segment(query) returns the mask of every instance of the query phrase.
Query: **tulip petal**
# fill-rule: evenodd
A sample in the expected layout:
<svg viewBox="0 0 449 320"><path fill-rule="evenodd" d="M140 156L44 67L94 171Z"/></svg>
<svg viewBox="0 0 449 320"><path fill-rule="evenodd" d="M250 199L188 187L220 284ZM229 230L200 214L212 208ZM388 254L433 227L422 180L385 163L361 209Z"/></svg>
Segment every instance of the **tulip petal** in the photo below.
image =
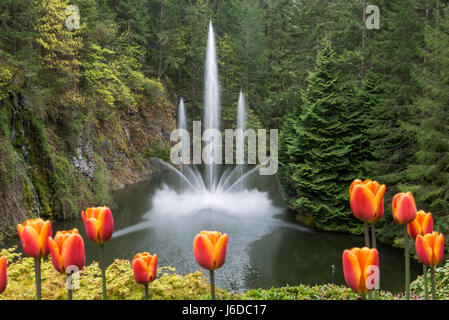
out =
<svg viewBox="0 0 449 320"><path fill-rule="evenodd" d="M5 257L0 257L0 293L1 293L6 289L7 283L7 262Z"/></svg>
<svg viewBox="0 0 449 320"><path fill-rule="evenodd" d="M197 263L202 267L209 270L214 270L214 248L208 236L203 234L199 234L194 238L193 247L194 253Z"/></svg>
<svg viewBox="0 0 449 320"><path fill-rule="evenodd" d="M436 238L436 240L434 244L434 248L433 252L432 263L433 266L437 266L443 261L444 255L444 236L442 235L437 235Z"/></svg>
<svg viewBox="0 0 449 320"><path fill-rule="evenodd" d="M25 254L30 257L39 257L40 255L40 241L38 232L33 228L28 226L27 226L23 228L22 237L22 244Z"/></svg>
<svg viewBox="0 0 449 320"><path fill-rule="evenodd" d="M56 241L50 237L48 239L48 244L49 250L51 254L52 263L54 267L57 271L61 273L65 271L64 269L62 257L61 256L59 247Z"/></svg>
<svg viewBox="0 0 449 320"><path fill-rule="evenodd" d="M70 266L77 266L80 270L84 268L85 262L85 256L84 243L82 237L78 234L73 234L68 236L64 243L61 254L63 263L65 269Z"/></svg>
<svg viewBox="0 0 449 320"><path fill-rule="evenodd" d="M148 266L144 260L142 259L136 259L132 264L134 276L135 281L140 284L148 284L149 282L149 277Z"/></svg>
<svg viewBox="0 0 449 320"><path fill-rule="evenodd" d="M343 253L343 265L344 277L347 284L351 289L360 294L360 287L359 289L360 282L362 275L362 273L359 262L355 254L349 250L345 250Z"/></svg>
<svg viewBox="0 0 449 320"><path fill-rule="evenodd" d="M103 243L109 240L111 237L113 233L113 228L114 224L112 214L110 209L106 207L104 208L103 208L99 214L98 219L98 226L97 224L99 235L99 240Z"/></svg>
<svg viewBox="0 0 449 320"><path fill-rule="evenodd" d="M224 235L220 237L216 244L215 249L215 269L217 269L221 267L225 263L227 244L228 240L228 236L229 235L225 234Z"/></svg>
<svg viewBox="0 0 449 320"><path fill-rule="evenodd" d="M415 243L417 254L418 257L422 263L428 266L432 266L432 257L433 251L432 249L425 240L423 236L419 235L418 235Z"/></svg>
<svg viewBox="0 0 449 320"><path fill-rule="evenodd" d="M375 198L371 190L366 187L362 185L357 185L353 188L352 195L351 207L355 217L363 221L369 221L374 216L377 207Z"/></svg>
<svg viewBox="0 0 449 320"><path fill-rule="evenodd" d="M41 254L42 257L47 256L49 252L48 243L48 237L52 237L52 232L51 225L50 221L46 221L43 225L41 229L39 237Z"/></svg>

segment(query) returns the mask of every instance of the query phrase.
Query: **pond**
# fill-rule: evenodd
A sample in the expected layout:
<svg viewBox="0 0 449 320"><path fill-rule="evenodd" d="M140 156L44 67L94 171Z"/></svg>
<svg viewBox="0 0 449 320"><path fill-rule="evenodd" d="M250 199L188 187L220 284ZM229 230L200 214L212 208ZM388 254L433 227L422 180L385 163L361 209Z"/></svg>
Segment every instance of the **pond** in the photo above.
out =
<svg viewBox="0 0 449 320"><path fill-rule="evenodd" d="M226 262L223 267L216 272L216 282L219 287L235 290L278 287L287 285L332 283L332 265L335 265L335 284L344 284L341 258L343 250L358 246L363 246L363 237L337 233L321 232L304 227L294 220L294 214L287 209L281 197L276 177L254 175L248 182L248 190L257 186L258 191L264 194L270 203L260 203L261 198L256 197L250 192L236 201L240 205L234 208L224 200L222 207L204 208L197 212L185 209L189 204L185 200L161 196L160 192L169 190L167 186L175 186L179 184L178 178L164 171L152 176L151 181L132 186L113 195L116 206L113 210L115 235L105 246L106 263L110 264L115 258L130 259L137 253L147 251L158 254L158 266L174 266L179 274L186 274L200 269L194 258L192 244L194 236L202 230L216 230L229 234ZM381 277L380 282L381 288L396 292L402 291L404 284L404 267L403 250L379 244ZM87 264L98 259L98 247L87 238L82 220L53 223L53 234L60 230L66 230L77 227L85 240ZM411 280L415 279L422 269L417 263L411 260ZM257 211L247 215L241 208L248 208L248 212ZM193 196L191 202L204 201ZM158 201L168 202L163 209Z"/></svg>

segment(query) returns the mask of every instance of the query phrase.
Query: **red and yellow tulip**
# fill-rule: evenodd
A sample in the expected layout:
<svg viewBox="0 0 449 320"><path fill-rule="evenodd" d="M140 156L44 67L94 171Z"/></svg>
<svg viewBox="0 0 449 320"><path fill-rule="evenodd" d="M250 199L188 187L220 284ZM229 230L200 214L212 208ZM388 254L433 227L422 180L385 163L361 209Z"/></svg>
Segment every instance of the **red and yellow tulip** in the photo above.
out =
<svg viewBox="0 0 449 320"><path fill-rule="evenodd" d="M386 185L381 185L376 181L368 180L362 181L358 179L352 182L349 189L351 210L356 218L366 222L373 223L379 220L384 215L384 200L383 200L386 188Z"/></svg>
<svg viewBox="0 0 449 320"><path fill-rule="evenodd" d="M431 234L427 234L423 236L419 234L417 235L416 240L415 246L416 246L417 255L421 262L427 266L431 267L435 267L441 263L444 257L444 236L436 232L432 232Z"/></svg>
<svg viewBox="0 0 449 320"><path fill-rule="evenodd" d="M81 270L85 265L85 257L84 242L81 236L76 228L69 231L61 231L57 232L54 239L50 237L48 238L48 242L51 254L53 266L58 272L65 273L68 266L76 266Z"/></svg>
<svg viewBox="0 0 449 320"><path fill-rule="evenodd" d="M433 231L433 222L432 213L426 213L422 210L421 210L417 212L416 219L407 225L408 232L409 236L415 240L416 240L417 235L421 235L423 236L426 234L431 234Z"/></svg>
<svg viewBox="0 0 449 320"><path fill-rule="evenodd" d="M30 257L41 258L48 255L49 252L47 239L52 235L51 225L50 221L45 221L39 218L35 219L26 220L23 225L18 223L17 229L25 254Z"/></svg>
<svg viewBox="0 0 449 320"><path fill-rule="evenodd" d="M350 250L344 250L342 258L343 262L343 266L344 276L347 284L351 289L360 294L365 294L374 289L375 288L367 288L367 281L372 272L371 266L379 267L378 249L372 249L365 247L363 248L354 248Z"/></svg>
<svg viewBox="0 0 449 320"><path fill-rule="evenodd" d="M4 292L5 288L6 290L7 282L7 263L6 258L2 256L1 258L0 256L0 293Z"/></svg>
<svg viewBox="0 0 449 320"><path fill-rule="evenodd" d="M112 236L113 232L114 223L111 210L107 207L98 207L94 208L89 208L85 210L87 211L82 211L81 215L84 222L86 232L88 237L93 241L99 244L103 244L109 240Z"/></svg>
<svg viewBox="0 0 449 320"><path fill-rule="evenodd" d="M211 271L215 270L219 268L223 265L225 261L228 236L227 234L222 234L217 231L203 231L194 238L193 245L193 249L196 260L198 264L202 267Z"/></svg>
<svg viewBox="0 0 449 320"><path fill-rule="evenodd" d="M403 225L410 223L415 220L417 212L416 207L415 201L412 192L408 192L406 193L399 193L394 196L392 202L393 216L395 221L400 224Z"/></svg>
<svg viewBox="0 0 449 320"><path fill-rule="evenodd" d="M145 253L140 253L136 254L132 261L132 266L134 274L134 278L137 283L142 284L147 284L155 280L157 273L157 254L152 255L147 252L143 252Z"/></svg>

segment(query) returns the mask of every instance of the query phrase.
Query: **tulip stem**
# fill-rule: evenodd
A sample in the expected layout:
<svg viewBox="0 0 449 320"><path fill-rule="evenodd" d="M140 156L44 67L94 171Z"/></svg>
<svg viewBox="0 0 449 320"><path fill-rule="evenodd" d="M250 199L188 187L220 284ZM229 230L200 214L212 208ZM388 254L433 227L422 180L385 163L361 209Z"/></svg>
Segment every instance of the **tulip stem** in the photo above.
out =
<svg viewBox="0 0 449 320"><path fill-rule="evenodd" d="M370 247L369 236L369 230L368 223L366 222L364 222L364 232L365 242L365 246L369 248Z"/></svg>
<svg viewBox="0 0 449 320"><path fill-rule="evenodd" d="M375 228L374 224L375 223L371 224L371 234L372 248L376 248L377 247L376 238Z"/></svg>
<svg viewBox="0 0 449 320"><path fill-rule="evenodd" d="M35 278L36 290L36 294L37 300L41 300L41 258L39 257L37 257L33 260L35 260Z"/></svg>
<svg viewBox="0 0 449 320"><path fill-rule="evenodd" d="M215 300L215 291L214 270L210 270L210 278L211 294L211 299L214 300Z"/></svg>
<svg viewBox="0 0 449 320"><path fill-rule="evenodd" d="M428 276L427 267L424 263L423 266L423 275L424 279L425 293L425 300L428 300Z"/></svg>
<svg viewBox="0 0 449 320"><path fill-rule="evenodd" d="M405 289L406 299L410 301L410 269L409 250L409 239L407 227L407 223L404 226L405 233L404 231L405 259L405 270Z"/></svg>
<svg viewBox="0 0 449 320"><path fill-rule="evenodd" d="M73 293L72 284L72 277L71 279L72 273L70 273L66 276L68 277L67 282L68 296L68 300L73 300L73 298L72 291Z"/></svg>
<svg viewBox="0 0 449 320"><path fill-rule="evenodd" d="M145 300L149 300L149 293L148 284L144 284L145 294Z"/></svg>
<svg viewBox="0 0 449 320"><path fill-rule="evenodd" d="M100 244L100 265L102 276L102 288L103 300L107 300L106 280L106 270L104 262L104 244Z"/></svg>
<svg viewBox="0 0 449 320"><path fill-rule="evenodd" d="M436 292L435 275L435 267L431 267L431 273L432 289L432 299L435 300L436 300Z"/></svg>

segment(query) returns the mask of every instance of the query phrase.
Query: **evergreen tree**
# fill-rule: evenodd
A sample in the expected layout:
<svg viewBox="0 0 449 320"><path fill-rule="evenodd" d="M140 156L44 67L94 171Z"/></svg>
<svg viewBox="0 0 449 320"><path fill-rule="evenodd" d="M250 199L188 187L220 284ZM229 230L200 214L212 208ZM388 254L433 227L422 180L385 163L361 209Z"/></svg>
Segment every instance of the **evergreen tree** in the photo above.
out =
<svg viewBox="0 0 449 320"><path fill-rule="evenodd" d="M354 139L351 127L346 124L348 107L346 88L339 82L335 53L330 47L330 43L326 41L324 47L318 54L316 67L308 80L309 84L302 96L302 102L300 116L293 121L288 121L283 129L287 131L282 136L281 146L287 146L286 150L281 150L280 162L291 161L287 163L281 163L281 167L285 170L285 166L291 167L291 181L286 187L292 186L295 191L295 198L288 199L290 205L299 213L302 220L309 221L321 229L360 232L360 225L353 217L348 207L348 187L357 172L352 167L351 158L352 146L347 143ZM290 194L291 190L283 193Z"/></svg>

